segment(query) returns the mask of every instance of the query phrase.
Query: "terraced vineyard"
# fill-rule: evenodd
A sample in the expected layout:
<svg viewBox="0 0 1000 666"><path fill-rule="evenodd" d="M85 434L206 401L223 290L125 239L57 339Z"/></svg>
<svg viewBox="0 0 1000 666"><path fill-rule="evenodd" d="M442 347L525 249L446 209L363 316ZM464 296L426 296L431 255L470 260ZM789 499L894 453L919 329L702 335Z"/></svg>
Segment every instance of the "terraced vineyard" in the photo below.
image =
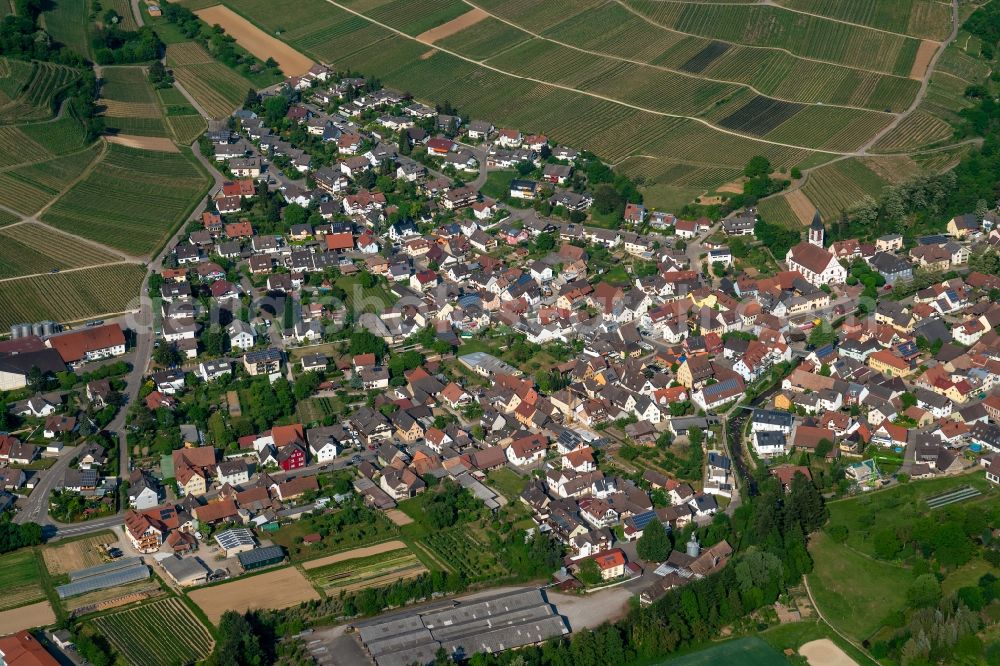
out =
<svg viewBox="0 0 1000 666"><path fill-rule="evenodd" d="M15 323L26 321L38 321L48 319L64 322L79 321L101 315L126 311L138 306L137 298L140 286L145 275L145 268L138 264L122 263L96 268L0 281L0 326L6 328Z"/></svg>
<svg viewBox="0 0 1000 666"><path fill-rule="evenodd" d="M211 651L214 642L208 630L196 616L177 597L156 601L126 610L101 616L93 620L93 624L105 637L128 664L136 666L169 666L180 663L191 663L206 658Z"/></svg>
<svg viewBox="0 0 1000 666"><path fill-rule="evenodd" d="M170 153L138 149L112 144L91 172L68 191L43 215L43 221L56 227L138 256L144 256L155 250L185 218L206 191L210 181L197 165L189 152Z"/></svg>
<svg viewBox="0 0 1000 666"><path fill-rule="evenodd" d="M0 124L29 122L50 117L54 111L54 98L80 75L71 68L51 63L35 61L29 62L0 58Z"/></svg>

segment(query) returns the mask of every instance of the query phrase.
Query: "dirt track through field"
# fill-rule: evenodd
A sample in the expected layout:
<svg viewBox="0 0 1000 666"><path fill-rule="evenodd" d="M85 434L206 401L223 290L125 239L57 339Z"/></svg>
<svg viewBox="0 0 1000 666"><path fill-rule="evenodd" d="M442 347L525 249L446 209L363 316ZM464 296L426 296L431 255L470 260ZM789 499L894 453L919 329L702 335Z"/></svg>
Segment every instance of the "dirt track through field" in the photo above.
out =
<svg viewBox="0 0 1000 666"><path fill-rule="evenodd" d="M787 202L799 220L801 224L805 225L811 222L816 209L815 205L811 202L801 189L797 189L789 192L785 195Z"/></svg>
<svg viewBox="0 0 1000 666"><path fill-rule="evenodd" d="M449 21L417 35L416 40L426 43L431 44L437 41L448 37L483 20L489 16L487 12L479 8L475 8Z"/></svg>
<svg viewBox="0 0 1000 666"><path fill-rule="evenodd" d="M359 548L308 561L302 564L303 569L308 570L319 568L325 566L346 560L371 556L395 550L407 548L406 544L400 541L391 541L367 547Z"/></svg>
<svg viewBox="0 0 1000 666"><path fill-rule="evenodd" d="M0 612L0 635L7 635L25 629L49 625L56 621L55 615L48 601L44 601L6 611Z"/></svg>
<svg viewBox="0 0 1000 666"><path fill-rule="evenodd" d="M920 80L924 77L937 49L941 46L939 42L928 40L922 40L919 47L912 65L909 78L916 80Z"/></svg>
<svg viewBox="0 0 1000 666"><path fill-rule="evenodd" d="M130 135L113 135L106 138L110 142L129 147L148 150L177 153L179 150L177 146L171 139L160 137L150 137Z"/></svg>
<svg viewBox="0 0 1000 666"><path fill-rule="evenodd" d="M246 19L223 5L217 5L194 12L210 25L218 24L244 48L262 61L272 58L277 61L285 76L301 76L311 68L313 61L279 40L269 35Z"/></svg>
<svg viewBox="0 0 1000 666"><path fill-rule="evenodd" d="M799 648L799 653L806 658L810 666L857 666L856 662L849 657L842 649L830 640L825 638L809 642Z"/></svg>
<svg viewBox="0 0 1000 666"><path fill-rule="evenodd" d="M192 591L188 595L206 614L213 623L217 623L225 611L232 610L242 613L255 608L282 609L297 605L303 601L319 599L319 595L296 567L287 567L255 576L238 578L232 582Z"/></svg>

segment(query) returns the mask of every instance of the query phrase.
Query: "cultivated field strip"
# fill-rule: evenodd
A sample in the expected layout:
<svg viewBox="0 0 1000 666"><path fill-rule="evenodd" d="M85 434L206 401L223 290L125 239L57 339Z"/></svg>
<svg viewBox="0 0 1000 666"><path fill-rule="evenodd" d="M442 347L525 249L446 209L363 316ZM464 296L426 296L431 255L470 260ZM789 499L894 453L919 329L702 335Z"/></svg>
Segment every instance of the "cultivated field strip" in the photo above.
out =
<svg viewBox="0 0 1000 666"><path fill-rule="evenodd" d="M134 666L169 666L180 663L191 663L205 658L212 651L213 641L210 633L197 617L176 597L152 602L130 609L98 617L92 621L127 663Z"/></svg>
<svg viewBox="0 0 1000 666"><path fill-rule="evenodd" d="M858 106L878 110L902 111L910 105L919 88L919 83L903 75L899 76L800 58L779 49L756 48L679 33L659 27L619 4L610 3L585 11L544 32L545 37L591 51L646 62L681 72L695 72L709 79L751 86L760 93L794 101ZM532 26L514 21L527 29Z"/></svg>
<svg viewBox="0 0 1000 666"><path fill-rule="evenodd" d="M51 156L50 152L27 136L20 128L13 126L0 126L0 168L7 167L22 163L27 159L42 159Z"/></svg>
<svg viewBox="0 0 1000 666"><path fill-rule="evenodd" d="M63 269L90 266L117 261L118 257L104 250L43 226L36 223L25 223L8 227L0 228L0 278L5 278L42 273L55 269Z"/></svg>
<svg viewBox="0 0 1000 666"><path fill-rule="evenodd" d="M143 256L155 249L180 222L207 189L208 179L193 163L193 158L183 153L170 153L137 149L112 144L108 146L105 156L86 177L64 194L43 216L43 221L59 228L137 256Z"/></svg>
<svg viewBox="0 0 1000 666"><path fill-rule="evenodd" d="M685 33L751 46L786 49L795 55L903 76L909 75L919 44L918 39L785 10L778 7L762 5L734 5L667 2L660 0L622 0L631 8L645 16L658 25Z"/></svg>
<svg viewBox="0 0 1000 666"><path fill-rule="evenodd" d="M947 37L950 17L950 10L947 3L936 0L893 0L889 2L879 2L871 0L777 0L778 4L788 8L887 31L941 41Z"/></svg>
<svg viewBox="0 0 1000 666"><path fill-rule="evenodd" d="M85 144L85 131L82 124L69 113L64 113L59 118L39 123L20 125L19 128L31 141L40 146L53 155L65 154L82 149Z"/></svg>
<svg viewBox="0 0 1000 666"><path fill-rule="evenodd" d="M7 328L11 325L23 321L38 321L48 319L64 322L78 321L101 315L120 312L138 307L138 295L140 286L145 276L145 267L131 263L121 263L94 268L4 281L0 282L0 327Z"/></svg>
<svg viewBox="0 0 1000 666"><path fill-rule="evenodd" d="M251 82L233 70L214 60L199 44L191 42L168 44L166 56L167 64L172 68L176 78L184 88L213 119L219 120L227 118L245 99L247 91L255 87Z"/></svg>
<svg viewBox="0 0 1000 666"><path fill-rule="evenodd" d="M863 164L860 160L852 158L838 161L811 171L802 191L820 212L824 219L836 219L866 196L877 198L883 187L889 183Z"/></svg>
<svg viewBox="0 0 1000 666"><path fill-rule="evenodd" d="M492 17L489 17L452 35L437 41L435 44L447 49L477 60L483 60L512 47L531 38L529 34L519 29Z"/></svg>
<svg viewBox="0 0 1000 666"><path fill-rule="evenodd" d="M874 151L881 152L903 152L950 139L954 133L951 126L943 120L919 108L891 131L879 140L873 147Z"/></svg>
<svg viewBox="0 0 1000 666"><path fill-rule="evenodd" d="M757 208L759 216L765 221L772 224L777 224L791 228L796 228L801 225L799 218L792 209L785 196L776 196L758 201Z"/></svg>
<svg viewBox="0 0 1000 666"><path fill-rule="evenodd" d="M14 210L24 215L33 215L54 199L89 167L100 154L101 144L96 142L84 150L43 161L17 167L4 171L0 171L0 205Z"/></svg>
<svg viewBox="0 0 1000 666"><path fill-rule="evenodd" d="M490 13L519 25L530 26L533 32L542 33L556 25L581 13L592 7L603 4L605 0L548 0L542 3L535 0L473 0L473 4L481 7Z"/></svg>

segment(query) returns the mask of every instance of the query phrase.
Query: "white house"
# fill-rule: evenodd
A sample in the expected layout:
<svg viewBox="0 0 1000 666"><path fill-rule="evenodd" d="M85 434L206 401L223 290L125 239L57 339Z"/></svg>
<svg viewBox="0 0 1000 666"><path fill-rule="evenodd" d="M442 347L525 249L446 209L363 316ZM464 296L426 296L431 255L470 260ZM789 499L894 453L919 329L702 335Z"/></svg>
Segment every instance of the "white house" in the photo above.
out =
<svg viewBox="0 0 1000 666"><path fill-rule="evenodd" d="M808 243L801 243L789 249L785 258L789 270L800 272L805 280L816 286L845 283L847 278L847 271L833 254L821 247Z"/></svg>
<svg viewBox="0 0 1000 666"><path fill-rule="evenodd" d="M231 348L246 350L252 348L255 343L255 337L253 329L248 323L241 320L234 320L227 328L227 334L229 335Z"/></svg>

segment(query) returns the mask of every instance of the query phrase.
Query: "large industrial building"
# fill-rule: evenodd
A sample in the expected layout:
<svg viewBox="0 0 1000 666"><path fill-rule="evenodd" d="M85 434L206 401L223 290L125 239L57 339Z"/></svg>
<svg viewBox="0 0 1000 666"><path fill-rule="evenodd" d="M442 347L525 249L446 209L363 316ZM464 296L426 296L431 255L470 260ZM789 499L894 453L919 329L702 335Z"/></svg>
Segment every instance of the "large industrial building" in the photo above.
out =
<svg viewBox="0 0 1000 666"><path fill-rule="evenodd" d="M404 666L433 663L437 650L442 647L456 659L464 659L478 652L496 652L538 643L569 632L566 622L547 601L539 589L528 589L486 599L464 602L460 600L452 607L424 612L405 613L359 626L358 634L365 648L378 666Z"/></svg>

